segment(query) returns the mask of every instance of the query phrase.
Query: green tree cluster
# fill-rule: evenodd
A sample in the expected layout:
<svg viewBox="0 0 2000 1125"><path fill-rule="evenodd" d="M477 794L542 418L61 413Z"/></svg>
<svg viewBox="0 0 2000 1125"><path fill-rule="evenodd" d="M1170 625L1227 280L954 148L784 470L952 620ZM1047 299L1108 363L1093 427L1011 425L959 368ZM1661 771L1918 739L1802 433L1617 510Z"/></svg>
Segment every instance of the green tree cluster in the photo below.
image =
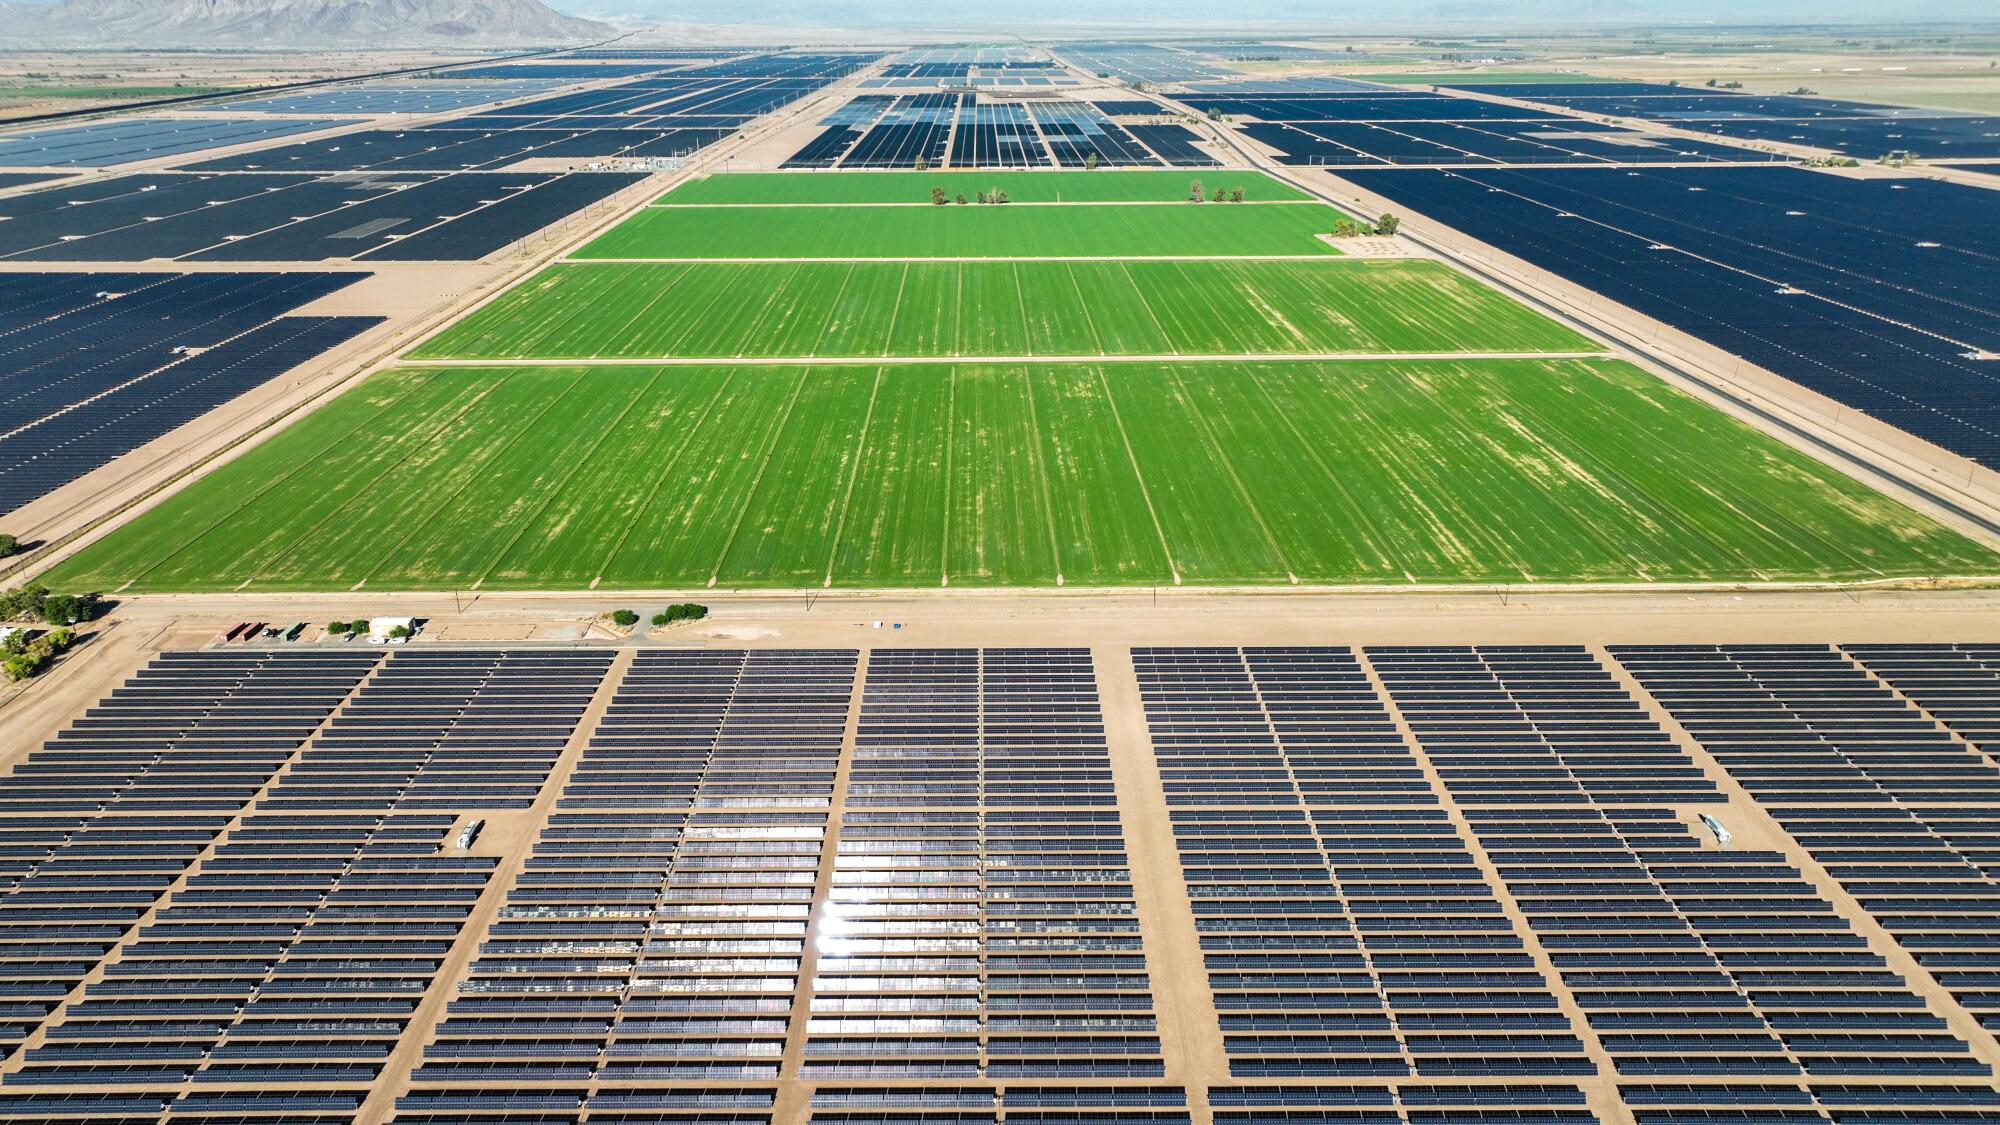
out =
<svg viewBox="0 0 2000 1125"><path fill-rule="evenodd" d="M657 628L685 620L699 620L707 616L709 610L706 606L695 603L679 603L668 606L663 612L656 613L651 619L651 624Z"/></svg>
<svg viewBox="0 0 2000 1125"><path fill-rule="evenodd" d="M30 583L0 592L0 621L36 621L65 626L92 620L103 613L104 606L100 596L94 593L72 594L52 594L44 584Z"/></svg>
<svg viewBox="0 0 2000 1125"><path fill-rule="evenodd" d="M18 682L39 674L58 656L74 644L74 634L69 628L55 628L29 639L24 631L17 631L7 638L4 647L4 659L0 659L0 667L9 681Z"/></svg>

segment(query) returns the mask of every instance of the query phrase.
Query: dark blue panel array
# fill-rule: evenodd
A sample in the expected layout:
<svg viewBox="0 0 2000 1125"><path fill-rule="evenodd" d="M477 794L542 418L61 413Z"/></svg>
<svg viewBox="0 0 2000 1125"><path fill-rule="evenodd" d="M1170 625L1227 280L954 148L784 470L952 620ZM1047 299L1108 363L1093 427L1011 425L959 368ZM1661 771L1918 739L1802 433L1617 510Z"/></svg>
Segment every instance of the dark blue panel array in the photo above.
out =
<svg viewBox="0 0 2000 1125"><path fill-rule="evenodd" d="M1992 802L2000 798L2000 771L1841 653L1825 645L1620 647L1612 651L1751 794L1763 802Z"/></svg>
<svg viewBox="0 0 2000 1125"><path fill-rule="evenodd" d="M1369 648L1368 657L1454 799L1465 804L1528 802L1553 804L1682 802L1718 799L1716 788L1588 651L1572 646Z"/></svg>
<svg viewBox="0 0 2000 1125"><path fill-rule="evenodd" d="M1988 466L2000 467L2000 364L1967 357L1975 351L2000 349L2000 234L1981 217L1992 205L1984 190L1942 182L1859 180L1800 168L1718 168L1646 170L1342 171L1360 185L1691 334L1843 404ZM1882 224L1885 212L1908 216L1906 222Z"/></svg>
<svg viewBox="0 0 2000 1125"><path fill-rule="evenodd" d="M1957 111L1880 105L1814 97L1757 94L1632 82L1570 84L1482 84L1475 88L1483 93L1556 105L1592 114L1641 118L1681 128L1748 140L1791 143L1835 150L1865 159L1906 151L1926 158L2000 156L2000 117L1974 115Z"/></svg>
<svg viewBox="0 0 2000 1125"><path fill-rule="evenodd" d="M1480 810L1466 816L1621 1075L1873 1079L1885 1077L1988 1079L1992 1073L1776 852L1703 847L1695 828L1669 809Z"/></svg>
<svg viewBox="0 0 2000 1125"><path fill-rule="evenodd" d="M95 167L149 160L354 124L352 120L301 118L181 118L153 117L118 119L83 125L0 134L0 165L31 167Z"/></svg>
<svg viewBox="0 0 2000 1125"><path fill-rule="evenodd" d="M31 261L133 261L162 258L250 261L303 261L371 256L408 260L464 260L480 257L638 181L639 173L395 174L182 174L140 175L37 192L1 201L0 247L0 257Z"/></svg>
<svg viewBox="0 0 2000 1125"><path fill-rule="evenodd" d="M1595 1125L1600 1118L1587 1107L1583 1092L1574 1085L1413 1085L1396 1087L1365 1085L1271 1085L1209 1088L1209 1101L1216 1125L1297 1125L1307 1122L1323 1125L1505 1125Z"/></svg>
<svg viewBox="0 0 2000 1125"><path fill-rule="evenodd" d="M1256 120L1242 127L1247 135L1282 152L1287 163L1320 166L1663 163L1716 162L1762 162L1779 159L1771 154L1581 121L1542 111L1447 95L1383 89L1326 93L1260 93L1254 90L1225 96L1196 96L1183 99L1197 108Z"/></svg>
<svg viewBox="0 0 2000 1125"><path fill-rule="evenodd" d="M368 275L349 273L61 274L0 273L0 506L10 511L379 323L378 317L286 318L283 314Z"/></svg>
<svg viewBox="0 0 2000 1125"><path fill-rule="evenodd" d="M928 93L901 96L866 94L855 97L820 121L827 128L785 162L786 168L909 168L920 160L930 165L972 168L1041 167L1083 167L1092 162L1104 167L1214 164L1214 160L1191 146L1194 135L1182 125L1129 127L1113 122L1089 102L997 102L959 93Z"/></svg>
<svg viewBox="0 0 2000 1125"><path fill-rule="evenodd" d="M1343 648L1138 649L1133 656L1232 1076L1275 1079L1580 1075L1594 1070L1557 1002L1351 651Z"/></svg>
<svg viewBox="0 0 2000 1125"><path fill-rule="evenodd" d="M43 1023L258 793L378 660L375 652L307 653L230 652L162 655L15 767L0 785L0 840L4 840L4 872L0 874L0 1012L0 1042L10 1054ZM3 1097L0 1111L20 1112L17 1098ZM172 1005L154 1014L173 1016Z"/></svg>
<svg viewBox="0 0 2000 1125"><path fill-rule="evenodd" d="M1195 143L1200 137L1191 129L1181 124L1135 124L1127 127L1134 137L1149 148L1168 164L1177 167L1207 167L1219 164L1216 158L1198 148Z"/></svg>
<svg viewBox="0 0 2000 1125"><path fill-rule="evenodd" d="M229 109L282 114L371 114L394 113L429 114L466 109L481 105L529 96L566 83L562 79L526 79L512 81L486 80L456 82L437 80L371 82L227 103Z"/></svg>
<svg viewBox="0 0 2000 1125"><path fill-rule="evenodd" d="M290 316L277 319L0 438L0 510L10 510L60 486L339 345L382 322L380 317L324 317Z"/></svg>
<svg viewBox="0 0 2000 1125"><path fill-rule="evenodd" d="M2000 705L2000 651L1989 645L1876 644L1847 646L1845 653L1822 645L1624 646L1614 649L1619 659L1816 860L1935 980L1988 1029L2000 1028L2000 770L1979 744ZM1931 1012L1909 1006L1897 1028L1885 1020L1858 1046L1878 1056L1886 1073L1910 1073L1913 1042L1938 1043L1945 1030ZM1904 1091L1901 1102L1874 1095L1891 1106L1982 1106L1967 1119L1991 1117L2000 1099L1989 1086L1959 1090ZM1967 1068L1969 1079L1991 1078Z"/></svg>
<svg viewBox="0 0 2000 1125"><path fill-rule="evenodd" d="M197 165L197 170L308 172L347 171L459 171L500 168L524 159L590 159L685 156L720 139L752 119L813 93L872 60L870 55L770 55L673 71L612 86L552 95L409 129L375 129L246 153Z"/></svg>
<svg viewBox="0 0 2000 1125"><path fill-rule="evenodd" d="M124 1097L128 1112L195 1120L345 1122L367 1100L499 864L498 854L459 829L480 814L532 804L612 661L609 651L406 650L383 662L376 650L229 651L164 658L105 706L116 713L81 720L66 742L110 761L149 745L160 763L143 776L162 780L149 794L121 793L112 809L158 805L175 825L241 816L134 934L125 933L96 978L45 1024L45 1035L1 1085L11 1111L41 1104L49 1114L97 1113ZM149 867L163 890L189 865ZM199 852L219 824L184 831ZM179 746L153 745L172 732Z"/></svg>

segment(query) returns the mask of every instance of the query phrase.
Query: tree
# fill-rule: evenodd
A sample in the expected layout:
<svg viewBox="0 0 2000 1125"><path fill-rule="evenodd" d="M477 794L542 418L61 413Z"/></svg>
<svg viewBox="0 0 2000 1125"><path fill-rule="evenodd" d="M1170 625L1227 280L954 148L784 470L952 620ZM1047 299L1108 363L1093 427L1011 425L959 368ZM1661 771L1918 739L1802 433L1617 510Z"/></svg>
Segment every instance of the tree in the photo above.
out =
<svg viewBox="0 0 2000 1125"><path fill-rule="evenodd" d="M1391 237L1397 233L1400 225L1400 218L1392 213L1384 213L1376 221L1374 225L1374 234Z"/></svg>
<svg viewBox="0 0 2000 1125"><path fill-rule="evenodd" d="M1195 202L1202 202L1205 197L1203 185L1199 179L1195 179L1190 186L1190 199Z"/></svg>
<svg viewBox="0 0 2000 1125"><path fill-rule="evenodd" d="M350 630L357 633L368 632L371 628L371 622L367 619L356 619L351 623Z"/></svg>
<svg viewBox="0 0 2000 1125"><path fill-rule="evenodd" d="M989 202L988 192L980 190L977 194L977 203L983 205Z"/></svg>
<svg viewBox="0 0 2000 1125"><path fill-rule="evenodd" d="M353 631L350 623L346 621L332 621L327 626L327 633L338 636L350 634Z"/></svg>
<svg viewBox="0 0 2000 1125"><path fill-rule="evenodd" d="M49 596L44 603L42 612L45 622L60 625L70 625L82 620L83 607L79 598L74 595L63 594Z"/></svg>
<svg viewBox="0 0 2000 1125"><path fill-rule="evenodd" d="M1222 202L1226 200L1227 196L1226 190L1219 186L1214 189L1211 199L1214 202Z"/></svg>
<svg viewBox="0 0 2000 1125"><path fill-rule="evenodd" d="M611 620L616 624L622 627L629 627L636 623L639 615L629 609L621 608L611 613Z"/></svg>
<svg viewBox="0 0 2000 1125"><path fill-rule="evenodd" d="M955 194L955 203L959 205L963 205L967 203L967 198L963 192Z"/></svg>
<svg viewBox="0 0 2000 1125"><path fill-rule="evenodd" d="M673 620L667 612L661 611L652 615L650 619L650 624L656 628L664 626L668 624Z"/></svg>
<svg viewBox="0 0 2000 1125"><path fill-rule="evenodd" d="M0 532L0 558L11 556L18 550L18 542L14 535Z"/></svg>
<svg viewBox="0 0 2000 1125"><path fill-rule="evenodd" d="M1094 151L1085 156L1084 167L1087 170L1095 170L1099 165L1098 156Z"/></svg>
<svg viewBox="0 0 2000 1125"><path fill-rule="evenodd" d="M929 162L926 157L920 155L914 160L913 165L915 170L920 172L929 170Z"/></svg>
<svg viewBox="0 0 2000 1125"><path fill-rule="evenodd" d="M1236 187L1231 190L1230 197L1231 202L1240 203L1244 201L1244 190L1240 187Z"/></svg>
<svg viewBox="0 0 2000 1125"><path fill-rule="evenodd" d="M387 634L390 639L408 639L412 634L411 629L407 626L399 624L391 628Z"/></svg>
<svg viewBox="0 0 2000 1125"><path fill-rule="evenodd" d="M996 204L1004 204L1010 202L1010 198L1007 192L1003 190L996 189L992 192L991 201Z"/></svg>
<svg viewBox="0 0 2000 1125"><path fill-rule="evenodd" d="M48 588L40 583L31 583L0 593L0 620L11 620L23 618L41 619L43 605L49 593Z"/></svg>
<svg viewBox="0 0 2000 1125"><path fill-rule="evenodd" d="M1359 232L1358 226L1352 218L1343 217L1336 220L1333 226L1332 235L1337 238L1350 238L1356 236Z"/></svg>
<svg viewBox="0 0 2000 1125"><path fill-rule="evenodd" d="M930 198L932 204L941 206L947 203L947 195L944 188L935 186L931 189Z"/></svg>

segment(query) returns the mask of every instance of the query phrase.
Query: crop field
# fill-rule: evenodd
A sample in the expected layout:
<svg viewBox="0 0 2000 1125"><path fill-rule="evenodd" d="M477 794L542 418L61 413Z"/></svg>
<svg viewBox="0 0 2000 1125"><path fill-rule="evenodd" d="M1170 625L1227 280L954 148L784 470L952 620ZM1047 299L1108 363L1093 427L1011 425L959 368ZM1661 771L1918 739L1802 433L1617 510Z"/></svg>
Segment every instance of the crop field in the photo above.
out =
<svg viewBox="0 0 2000 1125"><path fill-rule="evenodd" d="M1993 553L1614 360L1366 361L1362 362L579 366L404 368L378 375L82 551L47 580L60 587L142 591L504 588L842 586L1392 583L1449 581L1839 579L2000 571Z"/></svg>
<svg viewBox="0 0 2000 1125"><path fill-rule="evenodd" d="M559 264L501 296L416 350L417 359L743 358L1196 356L1598 351L1600 345L1431 260L1328 260L828 263Z"/></svg>
<svg viewBox="0 0 2000 1125"><path fill-rule="evenodd" d="M1303 191L1254 171L1231 169L1176 170L1172 171L1129 170L1076 172L916 172L912 171L749 173L720 174L686 182L660 197L667 204L822 204L928 203L933 186L974 199L980 191L1002 190L1015 202L1162 202L1187 200L1192 182L1200 181L1207 190L1243 188L1247 202L1309 199Z"/></svg>
<svg viewBox="0 0 2000 1125"><path fill-rule="evenodd" d="M1117 204L881 205L719 207L653 206L615 227L572 256L585 259L945 258L1334 255L1339 252L1323 238L1343 213L1316 203L1251 204L1185 203L1154 205Z"/></svg>

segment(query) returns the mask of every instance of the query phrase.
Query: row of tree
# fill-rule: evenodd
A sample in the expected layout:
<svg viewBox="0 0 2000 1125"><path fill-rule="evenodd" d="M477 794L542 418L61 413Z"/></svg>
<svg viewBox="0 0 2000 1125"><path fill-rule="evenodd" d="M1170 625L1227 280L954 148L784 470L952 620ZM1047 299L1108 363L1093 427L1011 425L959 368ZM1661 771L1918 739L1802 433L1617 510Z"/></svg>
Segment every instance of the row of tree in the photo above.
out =
<svg viewBox="0 0 2000 1125"><path fill-rule="evenodd" d="M1226 188L1217 185L1210 194L1205 194L1203 182L1198 179L1191 182L1189 192L1190 201L1198 203L1206 201L1213 202L1243 202L1245 198L1244 190L1240 187Z"/></svg>
<svg viewBox="0 0 2000 1125"><path fill-rule="evenodd" d="M956 193L955 198L948 196L944 187L934 186L931 190L931 204L941 207L950 203L962 205L969 202L964 192ZM1004 204L1011 201L1007 192L1001 189L994 188L976 193L976 203L981 204Z"/></svg>
<svg viewBox="0 0 2000 1125"><path fill-rule="evenodd" d="M60 626L68 626L95 619L104 612L106 605L97 593L69 594L52 594L48 587L39 583L31 583L0 592L0 622L38 622Z"/></svg>
<svg viewBox="0 0 2000 1125"><path fill-rule="evenodd" d="M1336 221L1331 232L1335 238L1355 237L1365 234L1381 236L1394 236L1400 228L1400 218L1392 213L1384 213L1371 224L1365 224L1344 216Z"/></svg>
<svg viewBox="0 0 2000 1125"><path fill-rule="evenodd" d="M670 605L650 618L650 624L654 627L661 627L685 620L699 620L708 616L708 607L697 603L679 603ZM637 623L638 614L629 609L622 608L612 612L609 617L617 626L628 628Z"/></svg>

